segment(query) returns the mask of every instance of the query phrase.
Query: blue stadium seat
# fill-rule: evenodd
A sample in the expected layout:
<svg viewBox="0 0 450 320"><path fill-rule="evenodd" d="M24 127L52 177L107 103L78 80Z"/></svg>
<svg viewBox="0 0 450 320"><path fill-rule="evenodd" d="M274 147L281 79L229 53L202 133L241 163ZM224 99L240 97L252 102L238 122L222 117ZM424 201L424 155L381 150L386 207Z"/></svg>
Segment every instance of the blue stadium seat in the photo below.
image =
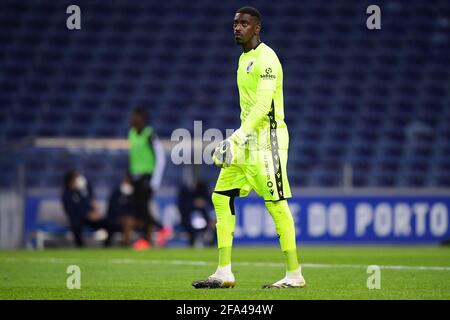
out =
<svg viewBox="0 0 450 320"><path fill-rule="evenodd" d="M303 186L341 186L344 164L353 164L355 186L450 186L450 111L449 68L450 62L449 19L444 13L450 11L450 3L444 0L433 1L433 5L417 0L401 3L379 0L384 9L383 32L371 33L353 22L359 20L369 2L348 3L287 0L279 2L264 2L259 5L265 20L262 39L275 49L283 64L286 120L290 129L290 183ZM145 2L80 0L76 3L83 8L83 30L68 32L62 25L60 5L56 1L45 0L37 2L4 1L0 14L0 32L2 71L0 75L0 143L5 144L36 136L105 137L126 137L130 111L137 105L147 106L156 134L167 139L177 127L192 130L193 120L203 120L203 128L236 129L239 125L239 104L235 75L240 49L234 44L230 26L237 3L200 0L194 4L181 0ZM30 186L60 185L61 172L77 164L86 168L99 185L112 183L127 164L123 158L110 157L110 161L101 165L89 155L79 155L77 161L71 160L70 154L51 151L44 164L28 163L34 173L30 177ZM173 186L180 182L179 168L169 164L164 183ZM207 179L214 180L218 171L204 168ZM0 165L0 177L9 174L8 169Z"/></svg>

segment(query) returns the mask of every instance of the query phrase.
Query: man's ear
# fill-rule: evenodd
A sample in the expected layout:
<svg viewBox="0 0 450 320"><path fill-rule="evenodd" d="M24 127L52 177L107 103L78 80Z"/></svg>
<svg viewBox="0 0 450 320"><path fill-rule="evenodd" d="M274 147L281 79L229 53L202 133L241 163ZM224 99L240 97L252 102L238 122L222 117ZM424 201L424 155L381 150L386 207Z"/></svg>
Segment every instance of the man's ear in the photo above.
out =
<svg viewBox="0 0 450 320"><path fill-rule="evenodd" d="M261 30L261 24L257 24L255 27L255 35L259 35L259 34Z"/></svg>

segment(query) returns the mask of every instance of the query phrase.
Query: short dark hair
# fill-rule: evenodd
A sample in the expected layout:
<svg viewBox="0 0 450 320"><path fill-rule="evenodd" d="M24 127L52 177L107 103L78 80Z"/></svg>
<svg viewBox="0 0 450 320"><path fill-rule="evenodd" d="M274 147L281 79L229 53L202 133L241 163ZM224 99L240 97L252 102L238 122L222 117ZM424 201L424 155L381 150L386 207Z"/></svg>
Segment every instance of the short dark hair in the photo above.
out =
<svg viewBox="0 0 450 320"><path fill-rule="evenodd" d="M237 10L236 13L241 13L248 14L252 16L257 18L259 23L261 23L261 15L259 11L255 8L250 6L244 6Z"/></svg>
<svg viewBox="0 0 450 320"><path fill-rule="evenodd" d="M76 169L69 169L64 175L64 184L65 188L69 188L71 182L78 172Z"/></svg>
<svg viewBox="0 0 450 320"><path fill-rule="evenodd" d="M138 106L133 109L133 114L139 115L140 116L145 119L146 119L148 115L146 110L145 108L141 106Z"/></svg>

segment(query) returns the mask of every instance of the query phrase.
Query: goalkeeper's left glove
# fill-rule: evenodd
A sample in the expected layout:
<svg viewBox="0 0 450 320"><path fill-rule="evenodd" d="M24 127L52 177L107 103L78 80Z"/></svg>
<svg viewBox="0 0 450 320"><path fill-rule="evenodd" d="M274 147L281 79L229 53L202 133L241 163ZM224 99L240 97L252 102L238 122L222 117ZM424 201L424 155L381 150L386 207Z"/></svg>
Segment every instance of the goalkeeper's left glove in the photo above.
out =
<svg viewBox="0 0 450 320"><path fill-rule="evenodd" d="M228 167L238 159L238 154L244 151L245 146L248 140L246 135L241 129L237 129L228 139L220 142L213 152L212 157L214 164L219 167L224 168Z"/></svg>

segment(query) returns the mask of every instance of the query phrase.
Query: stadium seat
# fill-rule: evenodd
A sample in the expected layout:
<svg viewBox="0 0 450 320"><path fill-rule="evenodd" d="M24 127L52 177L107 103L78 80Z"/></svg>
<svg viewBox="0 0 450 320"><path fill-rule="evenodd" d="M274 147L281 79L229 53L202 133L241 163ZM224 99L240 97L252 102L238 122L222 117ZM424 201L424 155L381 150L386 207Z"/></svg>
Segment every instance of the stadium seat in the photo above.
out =
<svg viewBox="0 0 450 320"><path fill-rule="evenodd" d="M260 7L265 20L262 39L275 49L283 64L286 120L290 129L290 153L289 174L293 184L304 187L315 186L337 187L341 185L344 165L353 165L355 186L450 186L450 129L450 92L448 88L450 59L449 20L443 13L450 10L449 1L437 0L433 6L424 6L419 0L393 4L386 0L377 3L383 7L383 33L370 32L353 21L360 21L367 2L350 3L330 2L325 6L311 0L287 0L280 2L263 2ZM63 26L59 2L45 0L27 3L8 1L2 4L0 36L2 69L0 85L0 145L6 145L32 137L77 137L126 138L130 111L138 104L148 108L153 126L160 137L168 139L176 128L193 129L193 120L203 120L203 128L236 129L239 124L238 95L235 76L240 50L233 42L231 26L235 2L197 1L194 6L182 0L144 2L85 0L76 2L83 10L82 30L68 32ZM34 173L30 177L30 185L61 183L50 170L55 167L58 174L72 164L81 164L99 185L112 183L127 163L111 156L110 162L101 164L90 155L79 154L76 161L66 161L68 155L56 154L45 158L46 163L39 165L32 159L43 155L35 149L25 159ZM180 182L179 168L169 163L163 184L175 187ZM214 181L218 171L204 167L205 180ZM7 167L0 165L0 177L10 174ZM211 13L218 19L208 19ZM390 14L399 10L403 14Z"/></svg>

